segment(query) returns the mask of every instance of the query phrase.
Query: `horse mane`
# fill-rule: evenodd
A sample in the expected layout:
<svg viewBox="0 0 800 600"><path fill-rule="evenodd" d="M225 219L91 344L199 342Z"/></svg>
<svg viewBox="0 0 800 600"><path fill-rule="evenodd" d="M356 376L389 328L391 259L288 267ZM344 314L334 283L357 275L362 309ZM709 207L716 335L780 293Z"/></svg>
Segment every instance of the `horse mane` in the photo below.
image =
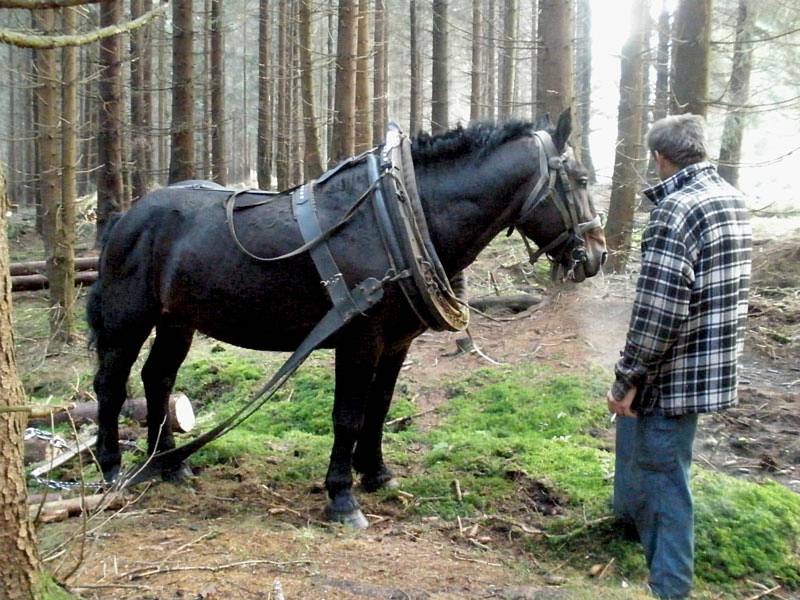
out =
<svg viewBox="0 0 800 600"><path fill-rule="evenodd" d="M412 141L412 157L415 162L424 163L430 163L455 158L476 152L484 155L494 150L506 142L532 134L534 130L534 123L518 120L512 120L499 124L484 122L477 122L465 128L460 125L453 129L442 134L436 135L421 132Z"/></svg>

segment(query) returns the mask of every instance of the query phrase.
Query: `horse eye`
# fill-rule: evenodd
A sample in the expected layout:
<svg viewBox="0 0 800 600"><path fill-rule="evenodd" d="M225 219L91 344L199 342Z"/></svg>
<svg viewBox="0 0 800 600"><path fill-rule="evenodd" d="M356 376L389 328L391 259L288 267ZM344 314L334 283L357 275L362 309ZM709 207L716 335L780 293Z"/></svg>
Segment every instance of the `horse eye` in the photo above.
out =
<svg viewBox="0 0 800 600"><path fill-rule="evenodd" d="M579 185L584 188L588 187L588 177L582 177L578 179L578 181Z"/></svg>

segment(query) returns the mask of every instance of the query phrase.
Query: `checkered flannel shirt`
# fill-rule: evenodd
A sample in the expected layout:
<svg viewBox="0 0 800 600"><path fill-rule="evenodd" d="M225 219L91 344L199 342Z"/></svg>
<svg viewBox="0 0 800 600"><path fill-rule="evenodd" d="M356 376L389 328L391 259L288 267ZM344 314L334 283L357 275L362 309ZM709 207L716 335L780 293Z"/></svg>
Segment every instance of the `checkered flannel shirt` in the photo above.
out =
<svg viewBox="0 0 800 600"><path fill-rule="evenodd" d="M737 360L743 348L750 276L752 235L743 195L720 177L712 163L700 162L687 167L642 193L655 204L642 239L642 263L625 348L615 369L616 379L612 393L618 400L634 385L638 386L637 406L644 413L670 416L721 410L737 402Z"/></svg>

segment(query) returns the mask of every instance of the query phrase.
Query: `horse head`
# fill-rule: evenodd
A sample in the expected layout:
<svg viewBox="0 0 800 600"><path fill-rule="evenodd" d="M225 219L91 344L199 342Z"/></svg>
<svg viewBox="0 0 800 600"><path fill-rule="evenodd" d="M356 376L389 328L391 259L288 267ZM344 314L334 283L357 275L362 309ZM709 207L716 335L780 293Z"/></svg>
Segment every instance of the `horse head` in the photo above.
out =
<svg viewBox="0 0 800 600"><path fill-rule="evenodd" d="M537 120L532 141L535 147L536 159L539 163L538 177L530 189L514 225L524 237L533 240L539 248L536 252L530 251L532 262L545 254L552 263L551 275L555 279L570 279L579 282L598 273L607 256L604 234L600 219L594 207L588 184L588 171L577 159L567 141L571 132L571 114L568 108L560 115L557 125L553 127L548 114Z"/></svg>

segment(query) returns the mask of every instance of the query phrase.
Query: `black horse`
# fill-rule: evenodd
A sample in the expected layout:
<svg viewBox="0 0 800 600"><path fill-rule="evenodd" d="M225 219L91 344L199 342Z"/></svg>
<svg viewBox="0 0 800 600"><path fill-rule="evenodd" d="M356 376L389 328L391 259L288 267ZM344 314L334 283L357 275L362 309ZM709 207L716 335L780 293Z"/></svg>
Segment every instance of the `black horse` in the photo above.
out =
<svg viewBox="0 0 800 600"><path fill-rule="evenodd" d="M87 310L99 360L94 385L99 404L97 457L107 481L119 474L118 418L132 365L154 327L156 334L141 374L147 399L149 452L163 452L175 446L165 415L168 397L196 331L237 346L270 351L293 351L332 305L307 252L277 262L261 263L245 255L231 237L220 191L166 187L144 197L112 227L102 250L99 279L92 289ZM560 163L567 175L552 189L536 190L542 201L527 201L542 176L541 143L534 136L534 124L515 122L499 126L477 125L436 136L420 135L411 146L417 185L431 240L448 277L463 271L498 233L515 225L578 282L597 273L606 257L605 241L588 193L586 171L572 157L566 143L572 122L566 112L555 127L549 126ZM334 440L325 484L330 498L326 511L332 520L367 526L352 492L352 469L360 473L366 491L397 484L382 458L382 429L400 369L413 339L426 329L395 281L385 283L383 299L329 338L324 346L335 348ZM293 217L289 193L281 193L266 204L235 213L235 225L240 242L254 254L277 257L304 244ZM328 242L349 287L386 269L386 252L374 234L375 216L366 201ZM335 224L371 184L365 166L355 162L317 186L319 219L323 230ZM589 227L565 236L564 198L571 213ZM179 477L187 467L167 461L157 463L163 477Z"/></svg>

